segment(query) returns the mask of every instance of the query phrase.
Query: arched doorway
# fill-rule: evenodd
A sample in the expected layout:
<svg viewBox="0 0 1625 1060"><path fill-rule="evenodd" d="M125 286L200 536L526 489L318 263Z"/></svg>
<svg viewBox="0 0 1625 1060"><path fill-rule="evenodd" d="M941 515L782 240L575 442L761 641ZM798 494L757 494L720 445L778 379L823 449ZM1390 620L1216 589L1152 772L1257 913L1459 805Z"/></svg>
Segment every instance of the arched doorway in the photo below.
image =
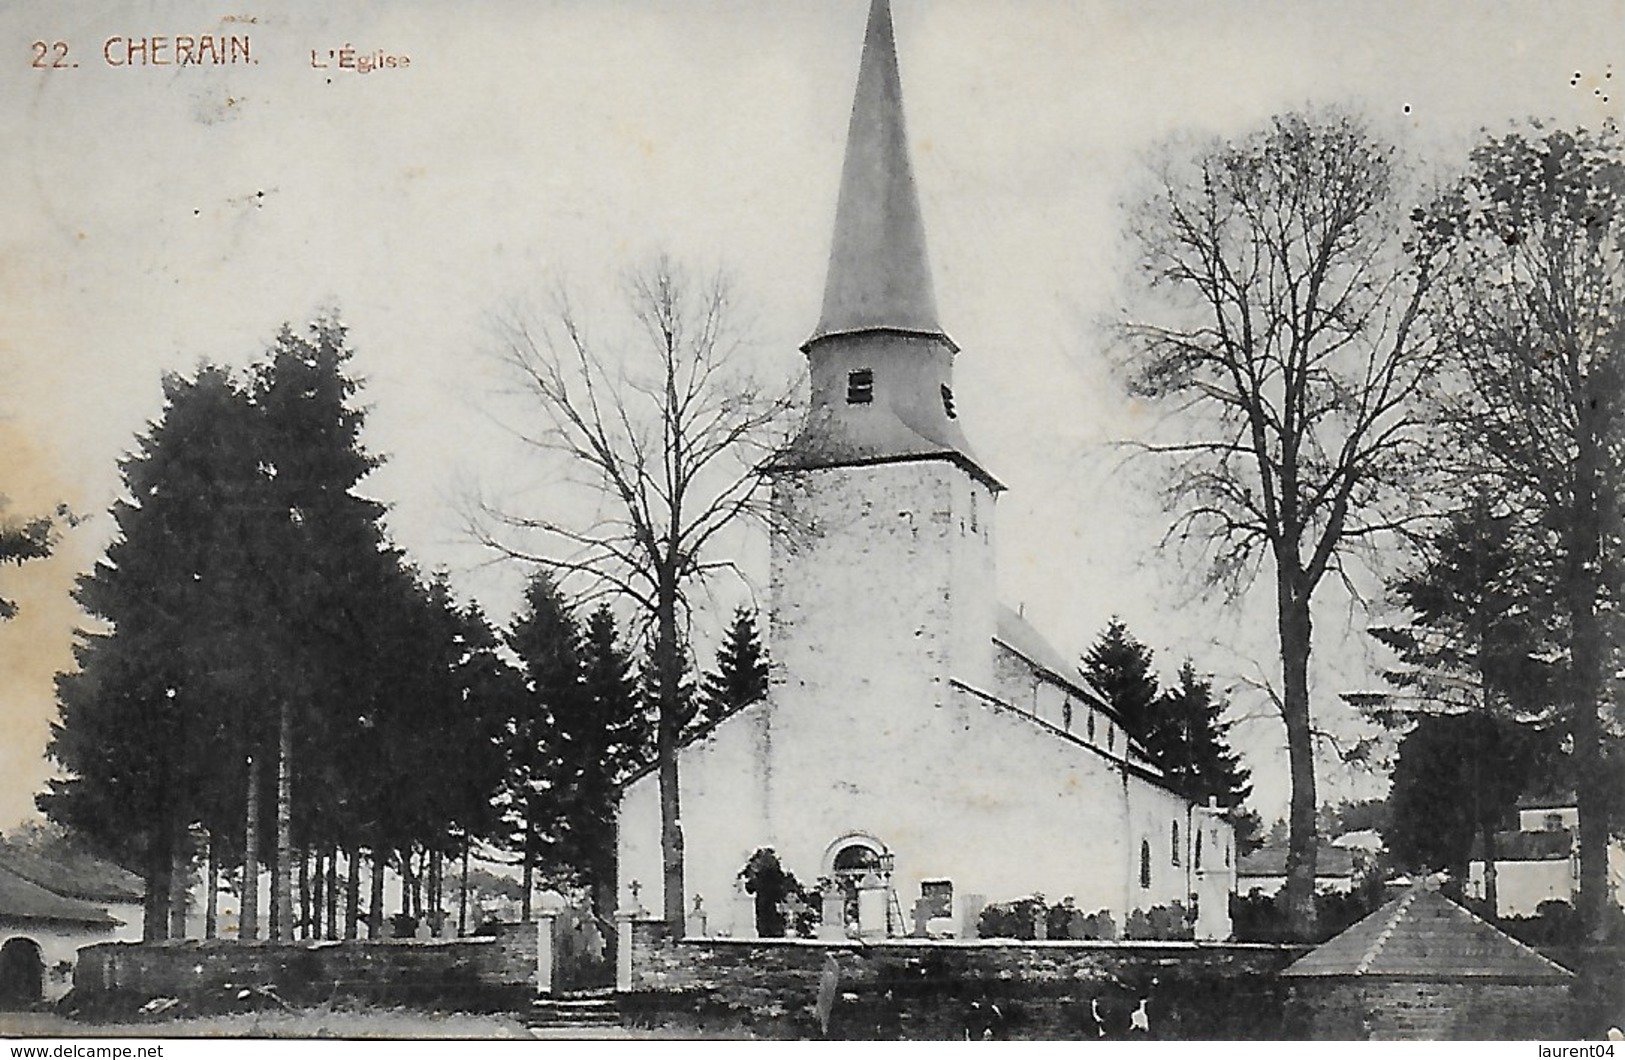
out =
<svg viewBox="0 0 1625 1060"><path fill-rule="evenodd" d="M824 862L826 877L833 882L841 897L842 930L851 930L854 926L861 934L885 936L893 933L891 906L895 903L890 894L894 857L885 845L871 835L850 834L835 841L826 851Z"/></svg>
<svg viewBox="0 0 1625 1060"><path fill-rule="evenodd" d="M44 964L41 948L33 939L18 936L8 939L0 949L0 1008L13 1009L31 1006L42 1001L44 994Z"/></svg>

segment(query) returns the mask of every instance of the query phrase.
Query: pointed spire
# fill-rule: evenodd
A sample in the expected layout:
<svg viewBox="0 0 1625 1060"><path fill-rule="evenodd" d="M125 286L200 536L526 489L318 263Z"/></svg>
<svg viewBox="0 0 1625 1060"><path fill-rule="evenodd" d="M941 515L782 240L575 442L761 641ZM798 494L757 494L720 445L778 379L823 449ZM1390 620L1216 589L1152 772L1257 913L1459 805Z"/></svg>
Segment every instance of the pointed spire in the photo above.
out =
<svg viewBox="0 0 1625 1060"><path fill-rule="evenodd" d="M883 329L934 335L947 340L939 324L920 207L910 160L889 0L872 0L849 128L821 318L808 345L828 335Z"/></svg>

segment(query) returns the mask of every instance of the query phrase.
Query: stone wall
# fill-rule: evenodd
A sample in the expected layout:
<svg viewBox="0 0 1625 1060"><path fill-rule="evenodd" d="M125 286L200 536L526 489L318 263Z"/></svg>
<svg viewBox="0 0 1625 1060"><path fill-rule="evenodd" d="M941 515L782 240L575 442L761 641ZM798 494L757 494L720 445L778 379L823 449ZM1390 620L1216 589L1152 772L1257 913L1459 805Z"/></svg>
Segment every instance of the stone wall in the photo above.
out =
<svg viewBox="0 0 1625 1060"><path fill-rule="evenodd" d="M1501 1040L1555 1039L1573 1036L1570 991L1568 985L1416 980L1370 980L1332 978L1295 981L1289 988L1284 1027L1290 1037L1308 1040Z"/></svg>
<svg viewBox="0 0 1625 1060"><path fill-rule="evenodd" d="M284 943L188 940L156 943L108 943L81 949L74 980L76 999L177 997L203 1006L228 1002L244 989L268 988L289 1004L316 1004L350 999L384 1003L435 1003L480 1007L508 1005L538 992L538 926L534 924L499 925L496 935L449 940L400 940Z"/></svg>
<svg viewBox="0 0 1625 1060"><path fill-rule="evenodd" d="M715 1022L719 1031L744 1024L763 1034L818 1037L815 1003L828 958L834 960L838 979L831 1035L854 1038L1045 1038L1129 1036L1131 1013L1144 999L1152 1037L1175 1039L1279 1038L1285 993L1275 975L1306 948L1243 944L936 941L894 940L866 945L798 940L670 940L660 922L640 920L627 924L631 960L623 964L622 1009L634 1018Z"/></svg>

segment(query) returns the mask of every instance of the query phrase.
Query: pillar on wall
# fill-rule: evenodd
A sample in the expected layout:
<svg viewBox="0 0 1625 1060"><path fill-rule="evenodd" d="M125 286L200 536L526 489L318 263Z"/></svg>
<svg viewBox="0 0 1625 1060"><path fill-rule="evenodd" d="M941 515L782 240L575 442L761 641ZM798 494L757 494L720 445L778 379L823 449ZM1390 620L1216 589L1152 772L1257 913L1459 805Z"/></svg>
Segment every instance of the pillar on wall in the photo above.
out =
<svg viewBox="0 0 1625 1060"><path fill-rule="evenodd" d="M978 938L978 927L981 914L987 903L986 896L979 894L966 894L961 898L955 899L959 907L961 920L960 937L970 939Z"/></svg>
<svg viewBox="0 0 1625 1060"><path fill-rule="evenodd" d="M538 913L535 922L537 934L537 962L536 981L538 994L551 994L554 988L557 959L555 944L555 923L558 913L554 910L543 910Z"/></svg>
<svg viewBox="0 0 1625 1060"><path fill-rule="evenodd" d="M633 922L643 913L639 908L618 910L615 915L617 935L616 964L616 989L620 991L628 991L632 989L633 953Z"/></svg>

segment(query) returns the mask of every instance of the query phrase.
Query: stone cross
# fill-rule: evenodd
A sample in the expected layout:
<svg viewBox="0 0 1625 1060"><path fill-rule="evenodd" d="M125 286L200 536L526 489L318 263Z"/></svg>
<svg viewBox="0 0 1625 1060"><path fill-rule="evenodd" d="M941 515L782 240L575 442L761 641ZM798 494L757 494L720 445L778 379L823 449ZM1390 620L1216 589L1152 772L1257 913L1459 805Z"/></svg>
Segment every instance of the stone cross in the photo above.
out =
<svg viewBox="0 0 1625 1060"><path fill-rule="evenodd" d="M923 897L915 902L912 907L913 931L913 937L920 938L929 938L928 922L932 917L932 903Z"/></svg>

